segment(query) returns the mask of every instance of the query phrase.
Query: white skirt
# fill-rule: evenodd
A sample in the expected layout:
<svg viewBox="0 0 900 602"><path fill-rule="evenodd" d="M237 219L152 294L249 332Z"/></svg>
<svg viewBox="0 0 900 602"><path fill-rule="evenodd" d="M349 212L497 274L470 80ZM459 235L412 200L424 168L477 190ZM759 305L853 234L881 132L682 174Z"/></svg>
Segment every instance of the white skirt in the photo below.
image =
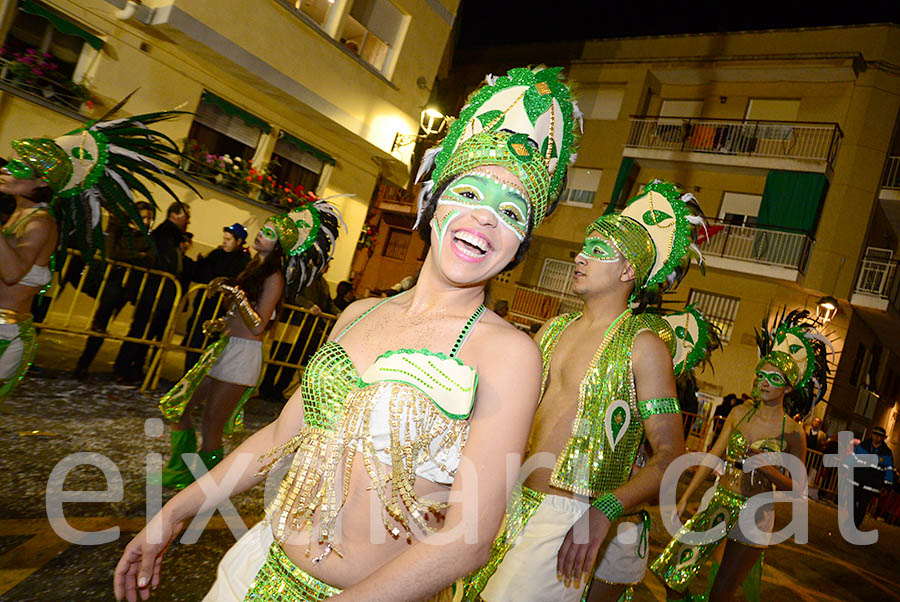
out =
<svg viewBox="0 0 900 602"><path fill-rule="evenodd" d="M269 523L264 518L244 534L226 553L218 565L216 580L207 595L203 598L203 602L241 602L252 585L257 574L263 565L267 557L269 549L274 539Z"/></svg>
<svg viewBox="0 0 900 602"><path fill-rule="evenodd" d="M262 355L262 341L235 337L230 337L225 347L221 352L215 363L209 370L207 375L221 381L229 383L251 387L255 387L258 382L263 360Z"/></svg>

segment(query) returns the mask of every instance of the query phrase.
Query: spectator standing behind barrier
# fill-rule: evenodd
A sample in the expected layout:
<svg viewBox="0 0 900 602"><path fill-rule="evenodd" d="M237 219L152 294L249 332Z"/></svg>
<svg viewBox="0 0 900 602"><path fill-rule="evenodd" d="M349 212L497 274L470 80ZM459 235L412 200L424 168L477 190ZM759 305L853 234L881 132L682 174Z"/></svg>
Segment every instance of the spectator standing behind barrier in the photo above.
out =
<svg viewBox="0 0 900 602"><path fill-rule="evenodd" d="M348 281L342 281L337 286L336 294L334 300L334 304L339 311L343 311L349 304L356 300L353 290L353 284Z"/></svg>
<svg viewBox="0 0 900 602"><path fill-rule="evenodd" d="M128 333L129 337L160 340L163 334L175 300L176 290L174 285L160 276L150 275L146 280L143 291L137 303L132 323ZM156 252L156 261L154 267L177 277L183 272L183 259L181 248L185 232L190 221L189 206L177 201L168 206L166 220L154 229L151 236ZM120 380L128 382L139 381L142 377L142 370L148 349L147 344L125 341L121 346L114 365L114 371Z"/></svg>
<svg viewBox="0 0 900 602"><path fill-rule="evenodd" d="M327 322L317 318L323 313L336 314L340 312L330 297L330 288L322 275L329 269L327 264L314 278L311 283L300 291L292 300L292 304L309 310L312 315L294 311L291 315L290 324L302 327L294 346L290 344L294 339L273 343L271 350L271 360L286 362L293 367L273 365L267 366L264 378L258 390L261 397L272 402L285 403L285 391L290 384L296 371L296 366L305 365L307 361L318 349L319 343L325 341L324 332Z"/></svg>
<svg viewBox="0 0 900 602"><path fill-rule="evenodd" d="M235 223L223 228L222 244L205 256L201 256L195 264L191 279L195 282L208 283L217 277L236 278L250 262L250 255L245 245L247 231L241 223ZM205 337L199 325L205 321L213 318L219 295L209 295L201 306L200 301L203 295L198 295L194 302L194 311L187 323L187 332L181 346L202 349ZM187 352L185 356L185 373L189 371L200 357L200 352Z"/></svg>
<svg viewBox="0 0 900 602"><path fill-rule="evenodd" d="M716 409L713 415L713 419L714 435L713 440L717 440L720 434L722 427L731 411L739 402L736 394L731 393L726 395L721 403Z"/></svg>
<svg viewBox="0 0 900 602"><path fill-rule="evenodd" d="M107 225L106 240L106 257L112 260L124 262L140 267L150 267L153 260L153 253L147 233L153 221L153 207L147 202L140 201L136 205L146 230L142 231L135 225L130 223L123 227L119 221L111 216ZM100 334L105 334L110 320L119 313L126 304L135 302L145 271L133 270L126 276L129 271L125 266L112 266L109 270L108 276L96 311L92 319L91 330ZM87 341L73 373L74 378L83 379L103 343L104 338L91 336Z"/></svg>
<svg viewBox="0 0 900 602"><path fill-rule="evenodd" d="M188 254L193 245L193 233L186 231L183 234L182 242L179 246L179 250L182 260L182 271L178 274L182 289L183 294L192 282L196 266L196 261L189 257Z"/></svg>
<svg viewBox="0 0 900 602"><path fill-rule="evenodd" d="M866 454L877 455L877 463L866 462L859 458L857 466L854 470L851 481L854 486L854 523L859 528L865 516L869 503L873 498L887 492L887 488L893 487L893 454L889 447L885 444L886 432L883 427L877 426L872 429L870 438L863 441L856 446L853 453L857 456Z"/></svg>
<svg viewBox="0 0 900 602"><path fill-rule="evenodd" d="M822 452L827 441L827 435L821 427L823 421L818 417L814 417L809 424L805 428L807 443L807 449Z"/></svg>

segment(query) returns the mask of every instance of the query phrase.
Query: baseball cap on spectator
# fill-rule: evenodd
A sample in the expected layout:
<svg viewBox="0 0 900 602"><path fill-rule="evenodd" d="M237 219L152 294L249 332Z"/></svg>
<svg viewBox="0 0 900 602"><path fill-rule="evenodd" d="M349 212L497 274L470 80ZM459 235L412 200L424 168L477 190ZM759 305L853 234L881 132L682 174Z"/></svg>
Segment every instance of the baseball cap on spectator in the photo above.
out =
<svg viewBox="0 0 900 602"><path fill-rule="evenodd" d="M872 430L872 435L877 435L882 437L886 437L886 432L884 428L880 426L875 426Z"/></svg>
<svg viewBox="0 0 900 602"><path fill-rule="evenodd" d="M235 223L230 226L223 227L223 231L231 233L234 237L246 241L248 235L247 231L243 225L239 223Z"/></svg>

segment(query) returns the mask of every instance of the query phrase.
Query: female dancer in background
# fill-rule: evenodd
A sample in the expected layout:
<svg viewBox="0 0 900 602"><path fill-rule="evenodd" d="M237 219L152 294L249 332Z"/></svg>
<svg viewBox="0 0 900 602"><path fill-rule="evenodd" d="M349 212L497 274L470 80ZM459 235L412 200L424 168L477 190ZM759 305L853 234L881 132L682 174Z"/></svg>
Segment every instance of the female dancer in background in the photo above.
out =
<svg viewBox="0 0 900 602"><path fill-rule="evenodd" d="M764 491L803 489L806 483L797 483L773 466L764 466L749 472L743 471L743 462L753 455L768 452L789 453L805 463L806 443L803 428L786 414L786 395L793 411L809 412L824 393L828 369L826 353L827 341L816 330L806 311L793 311L769 329L765 324L758 338L761 358L756 367L752 400L731 411L718 438L709 453L725 460L725 470L708 505L691 517L650 568L665 582L668 600L701 600L706 596L693 597L685 590L724 537L727 541L722 562L709 593L710 601L728 601L760 558L774 525L774 505L761 507L752 518L759 532L755 537L743 532L738 520L749 498ZM677 504L676 510L679 518L684 515L690 498L703 483L712 469L707 466L700 466ZM682 541L686 533L707 531L721 523L726 525L719 539L697 545Z"/></svg>

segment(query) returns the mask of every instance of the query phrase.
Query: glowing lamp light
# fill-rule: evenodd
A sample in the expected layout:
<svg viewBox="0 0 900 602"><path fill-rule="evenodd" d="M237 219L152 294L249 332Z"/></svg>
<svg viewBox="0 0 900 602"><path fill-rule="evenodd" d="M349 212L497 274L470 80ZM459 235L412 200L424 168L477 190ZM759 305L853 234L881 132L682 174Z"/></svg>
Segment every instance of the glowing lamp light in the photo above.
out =
<svg viewBox="0 0 900 602"><path fill-rule="evenodd" d="M832 320L836 315L839 309L839 303L833 296L825 296L818 300L816 308L816 314L818 319L821 323L826 324Z"/></svg>

